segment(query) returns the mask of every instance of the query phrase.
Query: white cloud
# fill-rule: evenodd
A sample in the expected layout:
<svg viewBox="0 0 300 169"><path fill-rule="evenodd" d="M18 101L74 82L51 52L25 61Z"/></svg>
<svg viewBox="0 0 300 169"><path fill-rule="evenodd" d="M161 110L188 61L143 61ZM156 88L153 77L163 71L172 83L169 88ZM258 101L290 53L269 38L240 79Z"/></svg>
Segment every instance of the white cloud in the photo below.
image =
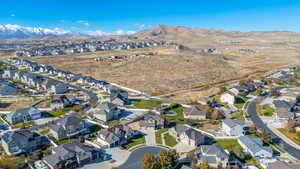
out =
<svg viewBox="0 0 300 169"><path fill-rule="evenodd" d="M130 35L136 33L135 31L126 31L122 29L117 29L115 32L116 35Z"/></svg>
<svg viewBox="0 0 300 169"><path fill-rule="evenodd" d="M136 33L135 31L127 31L127 33L125 34L130 35Z"/></svg>
<svg viewBox="0 0 300 169"><path fill-rule="evenodd" d="M13 17L17 16L14 14L9 15L12 17Z"/></svg>
<svg viewBox="0 0 300 169"><path fill-rule="evenodd" d="M76 22L85 26L89 26L91 25L87 22L83 20L80 20L76 21Z"/></svg>
<svg viewBox="0 0 300 169"><path fill-rule="evenodd" d="M109 35L111 34L100 30L90 31L92 30L86 30L88 31L83 31L83 33L88 35L91 36L104 36Z"/></svg>
<svg viewBox="0 0 300 169"><path fill-rule="evenodd" d="M115 34L120 35L124 35L125 33L126 32L122 29L117 29L115 32Z"/></svg>
<svg viewBox="0 0 300 169"><path fill-rule="evenodd" d="M141 24L137 23L138 24L134 24L134 26L140 29L143 29L147 27L145 24Z"/></svg>

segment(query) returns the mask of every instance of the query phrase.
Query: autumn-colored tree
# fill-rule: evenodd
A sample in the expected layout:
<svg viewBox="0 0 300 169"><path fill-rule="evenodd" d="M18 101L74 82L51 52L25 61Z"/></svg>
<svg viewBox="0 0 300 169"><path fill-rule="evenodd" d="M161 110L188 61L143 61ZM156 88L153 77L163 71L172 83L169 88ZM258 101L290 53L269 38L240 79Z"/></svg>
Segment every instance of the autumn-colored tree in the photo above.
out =
<svg viewBox="0 0 300 169"><path fill-rule="evenodd" d="M157 161L159 165L160 169L172 169L178 162L179 157L178 153L174 150L169 150L165 151L163 150L159 152L157 156Z"/></svg>
<svg viewBox="0 0 300 169"><path fill-rule="evenodd" d="M155 157L150 153L146 153L144 156L143 163L143 169L158 169L160 168L158 163Z"/></svg>
<svg viewBox="0 0 300 169"><path fill-rule="evenodd" d="M263 91L261 87L260 87L256 89L256 93L257 95L261 95Z"/></svg>
<svg viewBox="0 0 300 169"><path fill-rule="evenodd" d="M297 122L293 120L288 120L288 122L286 124L286 129L289 131L287 132L294 133L296 132Z"/></svg>
<svg viewBox="0 0 300 169"><path fill-rule="evenodd" d="M211 114L210 118L214 120L218 120L224 118L224 114L222 110L214 110Z"/></svg>
<svg viewBox="0 0 300 169"><path fill-rule="evenodd" d="M262 139L265 144L270 144L272 141L272 139L268 133L264 130L260 133L259 132L259 137Z"/></svg>
<svg viewBox="0 0 300 169"><path fill-rule="evenodd" d="M227 91L227 88L225 86L221 86L220 88L219 86L219 93L223 93Z"/></svg>
<svg viewBox="0 0 300 169"><path fill-rule="evenodd" d="M201 163L195 168L200 169L210 169L211 167L209 165L208 161L205 161Z"/></svg>

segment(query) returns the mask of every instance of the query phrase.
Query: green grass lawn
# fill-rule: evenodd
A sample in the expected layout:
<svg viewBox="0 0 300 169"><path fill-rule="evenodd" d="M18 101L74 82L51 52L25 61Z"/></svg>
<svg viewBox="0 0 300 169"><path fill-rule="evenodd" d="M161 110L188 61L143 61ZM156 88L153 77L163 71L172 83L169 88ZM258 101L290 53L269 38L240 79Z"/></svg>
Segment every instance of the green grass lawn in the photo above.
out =
<svg viewBox="0 0 300 169"><path fill-rule="evenodd" d="M163 128L165 129L160 129L155 132L156 145L157 144L162 144L162 138L161 134L167 131L169 129L167 128Z"/></svg>
<svg viewBox="0 0 300 169"><path fill-rule="evenodd" d="M145 136L141 135L139 135L137 136L132 139L127 143L121 146L123 147L127 150L134 146L141 144L144 144L145 142Z"/></svg>
<svg viewBox="0 0 300 169"><path fill-rule="evenodd" d="M245 103L241 103L239 104L234 104L236 108L241 109L243 108L244 104Z"/></svg>
<svg viewBox="0 0 300 169"><path fill-rule="evenodd" d="M235 139L219 139L221 140L216 140L216 144L225 148L226 149L228 149L233 146L237 146L241 147L237 140Z"/></svg>
<svg viewBox="0 0 300 169"><path fill-rule="evenodd" d="M0 124L4 124L4 122L1 118L0 120Z"/></svg>
<svg viewBox="0 0 300 169"><path fill-rule="evenodd" d="M59 110L53 110L55 111L51 111L47 112L52 116L55 117L59 117L67 113Z"/></svg>
<svg viewBox="0 0 300 169"><path fill-rule="evenodd" d="M33 123L35 122L29 121L31 122L20 123L12 124L11 126L14 128L22 128L27 127L35 124Z"/></svg>
<svg viewBox="0 0 300 169"><path fill-rule="evenodd" d="M184 107L180 106L177 107L173 109L171 109L168 111L174 112L177 114L175 115L165 115L165 117L169 119L171 123L172 122L178 124L186 124L186 122L185 122L183 113Z"/></svg>
<svg viewBox="0 0 300 169"><path fill-rule="evenodd" d="M107 125L111 127L115 126L120 125L120 121L115 121L117 120L113 121L110 121L106 122Z"/></svg>
<svg viewBox="0 0 300 169"><path fill-rule="evenodd" d="M50 139L57 144L60 145L75 141L76 140L79 138L72 138L60 140L56 140L53 136L49 136Z"/></svg>
<svg viewBox="0 0 300 169"><path fill-rule="evenodd" d="M42 129L44 130L40 130L40 134L43 135L47 135L49 133L49 129Z"/></svg>
<svg viewBox="0 0 300 169"><path fill-rule="evenodd" d="M300 139L297 135L296 133L291 133L286 130L288 129L283 128L279 128L278 131L279 131L295 143L299 145L300 145Z"/></svg>
<svg viewBox="0 0 300 169"><path fill-rule="evenodd" d="M243 112L234 112L236 113L232 113L230 116L231 118L240 120L244 120L244 117Z"/></svg>
<svg viewBox="0 0 300 169"><path fill-rule="evenodd" d="M164 136L166 145L170 146L171 147L175 146L177 143L176 139L168 133L167 132Z"/></svg>
<svg viewBox="0 0 300 169"><path fill-rule="evenodd" d="M151 100L142 100L134 103L134 105L136 108L145 109L152 109L158 106L162 103L162 101L153 99L149 99Z"/></svg>
<svg viewBox="0 0 300 169"><path fill-rule="evenodd" d="M263 108L262 112L263 110L263 115L266 116L273 116L274 110L274 109L269 106L267 106L263 107Z"/></svg>

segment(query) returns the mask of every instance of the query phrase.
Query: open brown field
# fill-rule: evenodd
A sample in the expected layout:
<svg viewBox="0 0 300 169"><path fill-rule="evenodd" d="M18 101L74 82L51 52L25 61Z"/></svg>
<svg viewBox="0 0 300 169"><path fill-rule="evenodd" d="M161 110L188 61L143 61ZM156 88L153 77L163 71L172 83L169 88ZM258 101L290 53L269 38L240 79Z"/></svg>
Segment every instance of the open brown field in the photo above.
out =
<svg viewBox="0 0 300 169"><path fill-rule="evenodd" d="M64 56L38 57L32 58L32 60L45 64L51 65L61 69L90 76L119 84L131 88L147 92L153 95L163 95L167 99L185 102L192 99L193 100L216 93L219 85L229 85L240 78L244 78L248 75L257 75L285 66L289 66L299 63L299 54L300 34L288 32L252 32L246 33L230 31L222 31L180 27L160 26L152 30L140 32L135 35L139 39L148 38L176 42L190 48L183 50L177 50L173 47L169 46L165 46L141 49L117 51L108 51L86 54ZM93 59L112 55L125 55L132 58L115 61L111 61L97 62ZM214 53L204 53L200 50L208 47L217 49Z"/></svg>

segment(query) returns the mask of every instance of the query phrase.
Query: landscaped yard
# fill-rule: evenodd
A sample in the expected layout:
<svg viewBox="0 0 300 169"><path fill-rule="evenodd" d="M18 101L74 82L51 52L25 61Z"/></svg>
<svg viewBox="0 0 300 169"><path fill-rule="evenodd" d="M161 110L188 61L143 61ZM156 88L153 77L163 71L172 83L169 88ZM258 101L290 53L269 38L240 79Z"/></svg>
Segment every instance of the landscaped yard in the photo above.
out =
<svg viewBox="0 0 300 169"><path fill-rule="evenodd" d="M166 145L170 146L171 147L175 146L177 143L176 139L168 133L167 132L164 136L165 141Z"/></svg>
<svg viewBox="0 0 300 169"><path fill-rule="evenodd" d="M263 106L258 104L257 107L257 111L259 115L264 116L273 116L274 110L272 107L268 106Z"/></svg>
<svg viewBox="0 0 300 169"><path fill-rule="evenodd" d="M123 145L122 146L126 149L128 150L129 149L134 146L141 144L144 144L145 142L145 136L141 135L139 135L137 136L129 141L129 142Z"/></svg>
<svg viewBox="0 0 300 169"><path fill-rule="evenodd" d="M49 133L49 129L42 129L44 130L40 130L40 134L43 135L47 135Z"/></svg>
<svg viewBox="0 0 300 169"><path fill-rule="evenodd" d="M244 120L244 117L243 112L234 112L236 113L232 113L230 116L231 118L240 120Z"/></svg>
<svg viewBox="0 0 300 169"><path fill-rule="evenodd" d="M162 101L153 99L149 99L151 100L142 100L134 103L134 107L142 109L152 109L158 106L162 103Z"/></svg>
<svg viewBox="0 0 300 169"><path fill-rule="evenodd" d="M120 121L115 121L117 120L113 121L108 121L106 124L111 127L116 126L120 124Z"/></svg>
<svg viewBox="0 0 300 169"><path fill-rule="evenodd" d="M75 141L76 140L79 138L72 138L60 140L56 140L53 136L49 136L50 139L57 144L60 145Z"/></svg>
<svg viewBox="0 0 300 169"><path fill-rule="evenodd" d="M283 128L279 128L278 131L279 131L295 143L299 145L300 145L300 139L297 135L296 133L291 133L286 130L288 129Z"/></svg>
<svg viewBox="0 0 300 169"><path fill-rule="evenodd" d="M216 144L225 148L226 149L231 149L229 148L237 146L241 147L237 140L235 139L218 139L220 140L216 140Z"/></svg>
<svg viewBox="0 0 300 169"><path fill-rule="evenodd" d="M162 144L162 138L161 134L169 130L167 129L169 128L163 128L165 129L160 129L155 132L156 145L157 144Z"/></svg>
<svg viewBox="0 0 300 169"><path fill-rule="evenodd" d="M67 113L59 110L53 110L55 111L51 111L47 112L52 116L55 117L59 117Z"/></svg>
<svg viewBox="0 0 300 169"><path fill-rule="evenodd" d="M23 128L34 125L34 122L30 121L31 122L19 123L18 123L11 125L13 128Z"/></svg>
<svg viewBox="0 0 300 169"><path fill-rule="evenodd" d="M166 115L164 116L170 120L170 122L178 124L186 124L186 120L185 122L183 113L184 107L182 107L181 105L177 105L179 106L172 109L168 110L169 111L177 113L174 115Z"/></svg>

